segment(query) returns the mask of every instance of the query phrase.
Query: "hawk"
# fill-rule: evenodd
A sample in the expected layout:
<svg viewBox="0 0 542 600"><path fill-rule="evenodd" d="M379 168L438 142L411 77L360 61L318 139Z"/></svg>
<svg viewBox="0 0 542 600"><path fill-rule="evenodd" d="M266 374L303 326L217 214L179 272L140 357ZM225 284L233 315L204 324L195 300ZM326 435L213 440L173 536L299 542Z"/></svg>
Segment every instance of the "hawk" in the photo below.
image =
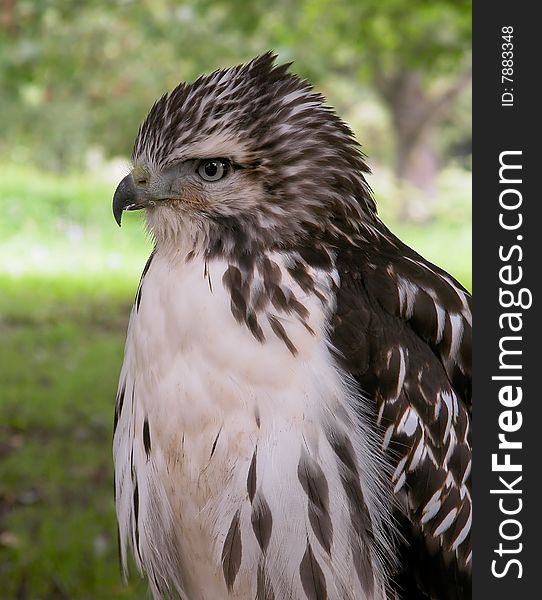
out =
<svg viewBox="0 0 542 600"><path fill-rule="evenodd" d="M217 71L190 84L183 83L155 103L138 132L133 151L133 169L120 183L113 197L113 212L119 226L123 210L145 209L147 227L156 244L141 277L131 315L116 401L114 443L116 508L123 568L131 551L138 569L147 576L153 598L303 600L462 599L470 597L471 548L470 439L471 403L471 315L469 294L456 280L398 240L380 220L365 176L369 171L352 132L307 82L290 73L270 52L240 66Z"/></svg>

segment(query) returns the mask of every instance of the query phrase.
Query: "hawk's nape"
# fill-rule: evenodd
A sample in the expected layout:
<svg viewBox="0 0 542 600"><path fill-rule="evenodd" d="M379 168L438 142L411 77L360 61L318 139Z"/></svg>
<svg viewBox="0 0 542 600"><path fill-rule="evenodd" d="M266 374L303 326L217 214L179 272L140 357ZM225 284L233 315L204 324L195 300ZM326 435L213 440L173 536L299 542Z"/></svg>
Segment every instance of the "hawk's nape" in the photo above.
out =
<svg viewBox="0 0 542 600"><path fill-rule="evenodd" d="M133 169L114 194L113 213L119 225L123 210L143 209L156 246L144 269L131 314L116 403L114 445L116 503L123 568L130 549L139 570L147 576L154 599L180 596L186 600L244 599L415 600L465 600L471 597L470 496L471 324L470 296L452 277L405 246L381 222L364 175L369 171L350 130L314 90L267 54L244 65L218 71L177 88L156 101L138 132L133 153Z"/></svg>

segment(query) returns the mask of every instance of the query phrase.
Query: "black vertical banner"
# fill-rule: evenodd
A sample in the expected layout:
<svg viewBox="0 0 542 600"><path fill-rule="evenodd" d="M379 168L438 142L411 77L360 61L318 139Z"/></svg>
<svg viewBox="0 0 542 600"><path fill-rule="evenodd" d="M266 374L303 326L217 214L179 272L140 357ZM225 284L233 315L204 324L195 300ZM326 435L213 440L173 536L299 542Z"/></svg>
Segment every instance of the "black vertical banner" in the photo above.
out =
<svg viewBox="0 0 542 600"><path fill-rule="evenodd" d="M541 313L542 309L542 228L541 191L542 165L540 113L542 109L541 55L542 30L535 15L536 3L521 1L474 2L473 69L473 148L474 346L474 403L473 414L474 462L473 471L474 493L473 542L474 599L517 600L541 598L542 556L542 341Z"/></svg>

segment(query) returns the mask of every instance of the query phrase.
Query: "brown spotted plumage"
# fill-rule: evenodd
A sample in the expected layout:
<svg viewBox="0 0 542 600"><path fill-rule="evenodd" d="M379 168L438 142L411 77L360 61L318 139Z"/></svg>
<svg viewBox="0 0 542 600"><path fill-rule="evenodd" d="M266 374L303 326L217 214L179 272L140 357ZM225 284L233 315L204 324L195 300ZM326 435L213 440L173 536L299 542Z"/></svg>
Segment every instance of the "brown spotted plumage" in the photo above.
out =
<svg viewBox="0 0 542 600"><path fill-rule="evenodd" d="M322 469L315 460L306 454L303 454L298 466L298 476L302 486L308 498L308 511L310 523L315 535L322 546L330 556L331 552L333 530L333 526L329 511L329 491L327 481L324 473Z"/></svg>
<svg viewBox="0 0 542 600"><path fill-rule="evenodd" d="M467 600L470 596L472 506L470 488L471 448L471 296L452 277L408 248L381 223L365 176L369 170L350 131L312 88L266 54L245 65L219 71L177 88L157 101L139 130L134 147L132 172L118 186L112 206L119 225L123 210L144 209L155 247L144 269L131 316L115 411L115 495L124 570L131 549L138 569L147 576L153 597L189 600Z"/></svg>
<svg viewBox="0 0 542 600"><path fill-rule="evenodd" d="M310 543L307 540L307 547L300 566L300 575L304 591L308 600L324 600L328 597L327 592L326 581L322 570L318 562L313 553Z"/></svg>
<svg viewBox="0 0 542 600"><path fill-rule="evenodd" d="M228 589L231 590L234 584L237 574L239 570L242 556L242 547L240 525L239 519L240 515L238 511L233 518L224 543L222 551L222 559L224 576Z"/></svg>

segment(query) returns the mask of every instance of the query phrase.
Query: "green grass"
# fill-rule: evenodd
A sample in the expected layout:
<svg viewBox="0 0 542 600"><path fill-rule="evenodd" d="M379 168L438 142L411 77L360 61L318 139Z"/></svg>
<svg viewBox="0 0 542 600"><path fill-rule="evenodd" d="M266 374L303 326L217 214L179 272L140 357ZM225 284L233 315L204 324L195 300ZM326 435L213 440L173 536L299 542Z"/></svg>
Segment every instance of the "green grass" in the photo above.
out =
<svg viewBox="0 0 542 600"><path fill-rule="evenodd" d="M123 338L133 286L110 281L103 286L91 285L76 279L40 276L16 278L2 276L0 282L3 293L0 304L0 370L1 392L0 415L0 579L3 598L31 599L46 598L146 598L144 585L122 588L119 578L112 487L111 439L112 433L112 405L123 348Z"/></svg>
<svg viewBox="0 0 542 600"><path fill-rule="evenodd" d="M37 171L3 167L0 188L0 582L2 599L147 599L146 586L134 575L128 588L121 584L117 556L116 530L112 490L112 411L128 315L140 272L150 248L138 215L128 215L120 231L112 218L110 205L113 186L90 177L57 177Z"/></svg>
<svg viewBox="0 0 542 600"><path fill-rule="evenodd" d="M448 223L436 222L425 226L402 224L397 224L392 228L395 234L407 243L428 260L449 272L468 289L472 290L472 267L471 263L472 245L470 228L463 226Z"/></svg>
<svg viewBox="0 0 542 600"><path fill-rule="evenodd" d="M113 404L131 301L149 248L138 215L127 215L120 232L110 213L110 200L114 186L88 176L61 178L34 171L2 166L0 185L0 585L0 596L6 600L137 599L147 597L145 585L135 576L127 588L121 585L117 561L116 530L113 503L111 445ZM449 190L437 220L429 225L389 225L400 237L434 262L450 270L464 284L471 287L469 222L457 216L465 211L465 197L458 200ZM375 177L374 189L387 197L386 182ZM383 212L386 222L392 222L393 212L384 205ZM469 184L464 175L463 192Z"/></svg>

